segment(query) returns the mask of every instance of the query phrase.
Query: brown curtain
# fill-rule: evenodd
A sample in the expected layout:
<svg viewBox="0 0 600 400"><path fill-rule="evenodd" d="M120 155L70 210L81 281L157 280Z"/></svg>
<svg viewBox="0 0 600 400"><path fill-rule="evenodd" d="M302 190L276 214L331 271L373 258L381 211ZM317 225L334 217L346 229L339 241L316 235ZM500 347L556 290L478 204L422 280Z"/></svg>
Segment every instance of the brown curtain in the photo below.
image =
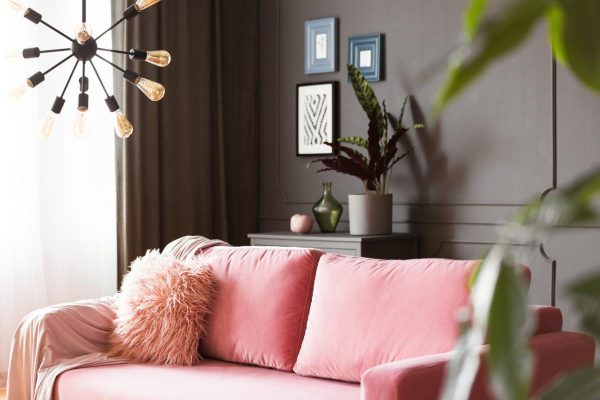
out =
<svg viewBox="0 0 600 400"><path fill-rule="evenodd" d="M258 90L258 0L166 0L147 10L126 26L126 48L167 49L173 57L171 65L163 70L145 63L127 64L148 79L164 83L167 95L160 103L153 103L131 85L126 85L126 112L135 127L133 137L117 143L119 210L119 282L132 259L143 254L149 248L162 248L169 242L184 235L195 234L222 239L238 245L247 243L246 234L256 229L258 194L257 94Z"/></svg>

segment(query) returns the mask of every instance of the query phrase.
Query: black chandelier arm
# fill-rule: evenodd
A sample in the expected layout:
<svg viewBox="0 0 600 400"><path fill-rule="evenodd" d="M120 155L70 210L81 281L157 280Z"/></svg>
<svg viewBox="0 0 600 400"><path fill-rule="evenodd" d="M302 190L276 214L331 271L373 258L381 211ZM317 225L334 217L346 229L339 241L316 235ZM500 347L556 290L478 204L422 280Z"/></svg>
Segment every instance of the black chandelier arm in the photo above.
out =
<svg viewBox="0 0 600 400"><path fill-rule="evenodd" d="M42 20L40 20L40 24L41 23L50 29L54 31L58 34L62 36L71 42L75 41L74 40L61 31L44 21Z"/></svg>
<svg viewBox="0 0 600 400"><path fill-rule="evenodd" d="M124 9L123 15L120 19L113 23L110 27L97 37L96 38L97 41L107 33L122 23L127 20L130 20L134 18L138 15L140 14L141 10L136 4L134 4L130 6L125 10Z"/></svg>
<svg viewBox="0 0 600 400"><path fill-rule="evenodd" d="M80 92L82 93L86 93L89 89L89 80L86 75L86 60L82 60L82 76L79 82L80 84Z"/></svg>
<svg viewBox="0 0 600 400"><path fill-rule="evenodd" d="M77 60L71 72L60 97L63 98L70 83L73 77L79 63L79 60Z"/></svg>
<svg viewBox="0 0 600 400"><path fill-rule="evenodd" d="M115 53L127 55L132 55L135 54L131 51L126 51L110 49L102 48L98 48L98 50Z"/></svg>
<svg viewBox="0 0 600 400"><path fill-rule="evenodd" d="M40 50L40 54L50 53L61 52L70 51L73 49L69 48L62 48L58 49L54 49L44 50Z"/></svg>
<svg viewBox="0 0 600 400"><path fill-rule="evenodd" d="M74 56L71 54L47 70L43 72L43 74L44 76L48 74Z"/></svg>
<svg viewBox="0 0 600 400"><path fill-rule="evenodd" d="M99 58L110 65L114 68L124 73L126 72L125 69L122 68L110 61L103 57L98 54L95 56Z"/></svg>
<svg viewBox="0 0 600 400"><path fill-rule="evenodd" d="M96 36L96 41L97 41L107 33L109 32L125 21L126 19L127 18L123 17L114 23L106 30L97 37Z"/></svg>
<svg viewBox="0 0 600 400"><path fill-rule="evenodd" d="M106 88L95 66L93 62L90 59L90 64L91 64L96 76L98 79L102 88L104 91L107 97L107 98L111 97Z"/></svg>
<svg viewBox="0 0 600 400"><path fill-rule="evenodd" d="M86 0L82 0L82 22L85 23L87 22L87 13Z"/></svg>
<svg viewBox="0 0 600 400"><path fill-rule="evenodd" d="M71 49L69 48L55 49L44 50L40 50L37 46L32 48L27 48L23 49L21 53L23 58L26 59L39 58L41 54L58 52L71 51Z"/></svg>

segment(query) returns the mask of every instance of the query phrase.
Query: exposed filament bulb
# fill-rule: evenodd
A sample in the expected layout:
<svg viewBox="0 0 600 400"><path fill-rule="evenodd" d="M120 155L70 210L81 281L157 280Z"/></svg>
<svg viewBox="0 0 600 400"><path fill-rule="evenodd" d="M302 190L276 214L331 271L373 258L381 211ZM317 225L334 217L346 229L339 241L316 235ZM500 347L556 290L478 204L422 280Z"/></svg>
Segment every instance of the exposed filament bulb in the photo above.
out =
<svg viewBox="0 0 600 400"><path fill-rule="evenodd" d="M76 36L78 43L83 44L89 40L92 36L92 30L86 22L79 24L76 29Z"/></svg>
<svg viewBox="0 0 600 400"><path fill-rule="evenodd" d="M160 101L164 96L166 91L163 85L159 83L153 81L139 76L134 85L152 101Z"/></svg>
<svg viewBox="0 0 600 400"><path fill-rule="evenodd" d="M22 2L18 0L7 0L8 5L13 9L20 14L25 15L26 12L28 8Z"/></svg>
<svg viewBox="0 0 600 400"><path fill-rule="evenodd" d="M8 95L12 100L17 101L23 97L29 92L31 91L32 87L29 83L28 81L17 86L10 91Z"/></svg>
<svg viewBox="0 0 600 400"><path fill-rule="evenodd" d="M125 139L131 136L134 130L132 125L121 110L119 109L113 113L114 119L114 124L115 134L119 137Z"/></svg>
<svg viewBox="0 0 600 400"><path fill-rule="evenodd" d="M135 4L135 7L138 12L146 9L160 2L162 0L137 0Z"/></svg>
<svg viewBox="0 0 600 400"><path fill-rule="evenodd" d="M87 113L87 108L85 109L78 108L77 113L75 118L74 131L74 135L79 138L85 138L91 135L91 129L89 123Z"/></svg>

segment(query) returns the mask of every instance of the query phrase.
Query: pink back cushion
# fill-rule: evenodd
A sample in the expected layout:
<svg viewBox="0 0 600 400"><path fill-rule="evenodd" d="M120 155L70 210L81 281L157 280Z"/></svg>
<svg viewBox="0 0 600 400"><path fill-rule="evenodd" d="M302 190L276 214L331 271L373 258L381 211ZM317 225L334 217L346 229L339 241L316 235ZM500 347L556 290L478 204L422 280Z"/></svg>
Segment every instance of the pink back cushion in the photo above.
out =
<svg viewBox="0 0 600 400"><path fill-rule="evenodd" d="M251 364L287 371L291 371L295 362L305 330L317 262L322 253L311 249L253 247L214 247L202 253L207 256L207 261L213 268L213 273L216 283L216 299L212 314L208 317L207 334L202 343L201 349L202 355L226 361Z"/></svg>
<svg viewBox="0 0 600 400"><path fill-rule="evenodd" d="M468 279L479 261L464 261L429 259L400 261L394 260L388 261L326 254L322 257L318 265L312 302L305 337L294 370L297 374L357 382L364 371L379 364L451 350L458 335L456 313L468 301Z"/></svg>

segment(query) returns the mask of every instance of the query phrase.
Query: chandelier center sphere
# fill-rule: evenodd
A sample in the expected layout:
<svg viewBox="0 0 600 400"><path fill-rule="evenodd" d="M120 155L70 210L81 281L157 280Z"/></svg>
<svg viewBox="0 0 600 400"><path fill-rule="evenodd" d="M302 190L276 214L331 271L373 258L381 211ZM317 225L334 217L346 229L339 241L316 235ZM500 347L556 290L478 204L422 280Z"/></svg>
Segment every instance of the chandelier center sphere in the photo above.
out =
<svg viewBox="0 0 600 400"><path fill-rule="evenodd" d="M77 60L82 61L88 61L92 59L96 55L98 48L97 44L95 39L90 37L88 40L83 43L80 43L76 40L74 40L71 49L73 55Z"/></svg>

